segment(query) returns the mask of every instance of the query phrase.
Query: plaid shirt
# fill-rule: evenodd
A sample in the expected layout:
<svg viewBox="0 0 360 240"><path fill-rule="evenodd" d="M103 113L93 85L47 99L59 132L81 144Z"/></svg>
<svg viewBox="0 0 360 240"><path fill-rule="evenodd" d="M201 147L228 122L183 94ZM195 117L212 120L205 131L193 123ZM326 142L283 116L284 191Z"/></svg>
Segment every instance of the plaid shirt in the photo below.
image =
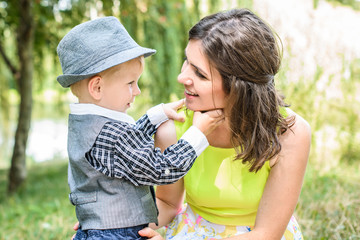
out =
<svg viewBox="0 0 360 240"><path fill-rule="evenodd" d="M97 170L110 177L122 178L126 179L136 185L158 185L174 183L185 175L190 169L196 158L208 145L203 134L199 134L200 131L194 127L190 128L177 143L169 147L162 153L160 149L154 147L154 142L152 136L155 133L157 128L164 120L160 118L159 122L155 122L154 111L150 110L134 124L128 121L115 121L109 120L103 127L91 149L86 154L86 158L91 165Z"/></svg>

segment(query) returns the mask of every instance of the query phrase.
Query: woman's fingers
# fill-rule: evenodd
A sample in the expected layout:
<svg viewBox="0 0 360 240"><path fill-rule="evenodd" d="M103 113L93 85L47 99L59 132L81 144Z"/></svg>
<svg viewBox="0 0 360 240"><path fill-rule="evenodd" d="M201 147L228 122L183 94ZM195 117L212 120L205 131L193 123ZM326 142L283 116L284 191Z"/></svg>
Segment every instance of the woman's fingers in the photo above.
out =
<svg viewBox="0 0 360 240"><path fill-rule="evenodd" d="M79 222L77 222L73 227L73 228L76 232L79 228Z"/></svg>
<svg viewBox="0 0 360 240"><path fill-rule="evenodd" d="M79 222L77 222L73 227L73 228L76 232L79 228ZM71 240L73 240L75 238L76 234L76 233L72 236Z"/></svg>
<svg viewBox="0 0 360 240"><path fill-rule="evenodd" d="M145 237L149 238L147 239L156 240L164 240L159 233L148 227L143 229L138 232L140 236Z"/></svg>

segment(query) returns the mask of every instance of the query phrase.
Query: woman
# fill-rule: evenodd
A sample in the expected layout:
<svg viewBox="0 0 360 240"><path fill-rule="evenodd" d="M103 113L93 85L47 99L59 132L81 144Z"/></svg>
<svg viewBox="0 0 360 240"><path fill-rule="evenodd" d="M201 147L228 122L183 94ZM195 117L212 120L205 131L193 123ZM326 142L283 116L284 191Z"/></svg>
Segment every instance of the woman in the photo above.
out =
<svg viewBox="0 0 360 240"><path fill-rule="evenodd" d="M168 122L159 128L156 137L157 145L163 149L176 142L178 137L189 127L192 120L193 111L206 111L214 109L224 109L225 122L214 130L208 138L210 145L198 158L192 168L186 176L175 184L157 187L156 195L158 207L160 211L159 219L160 225L166 225L166 239L267 239L302 239L301 232L293 214L300 193L310 148L310 127L306 121L289 109L275 89L274 78L280 67L281 55L276 36L262 20L250 11L245 9L236 9L204 17L189 32L189 42L185 50L186 58L177 80L184 85L187 111L185 123ZM163 239L149 227L140 231L140 235L155 239ZM185 191L187 205L182 209Z"/></svg>

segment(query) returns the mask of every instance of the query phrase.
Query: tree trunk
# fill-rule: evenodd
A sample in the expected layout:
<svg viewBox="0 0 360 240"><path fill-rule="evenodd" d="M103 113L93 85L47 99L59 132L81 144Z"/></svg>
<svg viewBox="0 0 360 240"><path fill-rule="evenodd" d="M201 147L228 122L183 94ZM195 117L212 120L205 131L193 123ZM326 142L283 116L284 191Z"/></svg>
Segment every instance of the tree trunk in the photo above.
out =
<svg viewBox="0 0 360 240"><path fill-rule="evenodd" d="M11 163L11 166L9 174L9 180L8 193L14 193L24 181L27 175L26 164L26 147L31 120L32 106L32 89L33 67L33 56L34 34L34 23L32 9L32 0L19 0L19 6L20 18L17 36L17 44L19 60L20 72L18 87L20 95L20 102L17 128L15 136L15 141Z"/></svg>

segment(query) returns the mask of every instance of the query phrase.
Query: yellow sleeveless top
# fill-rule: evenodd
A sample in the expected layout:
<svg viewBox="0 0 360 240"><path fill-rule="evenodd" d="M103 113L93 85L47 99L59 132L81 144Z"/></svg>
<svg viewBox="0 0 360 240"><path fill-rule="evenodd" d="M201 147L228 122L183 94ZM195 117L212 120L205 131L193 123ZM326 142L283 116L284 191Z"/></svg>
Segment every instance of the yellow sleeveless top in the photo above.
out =
<svg viewBox="0 0 360 240"><path fill-rule="evenodd" d="M205 219L213 223L225 225L250 226L254 226L256 216L258 207L270 170L269 161L266 161L263 167L256 173L250 173L248 165L241 164L241 160L234 160L235 152L234 148L218 148L209 146L196 160L193 166L184 178L184 182L186 191L186 201L193 210ZM193 116L193 112L188 110L186 119L184 123L179 122L175 122L177 136L179 139L192 124Z"/></svg>

